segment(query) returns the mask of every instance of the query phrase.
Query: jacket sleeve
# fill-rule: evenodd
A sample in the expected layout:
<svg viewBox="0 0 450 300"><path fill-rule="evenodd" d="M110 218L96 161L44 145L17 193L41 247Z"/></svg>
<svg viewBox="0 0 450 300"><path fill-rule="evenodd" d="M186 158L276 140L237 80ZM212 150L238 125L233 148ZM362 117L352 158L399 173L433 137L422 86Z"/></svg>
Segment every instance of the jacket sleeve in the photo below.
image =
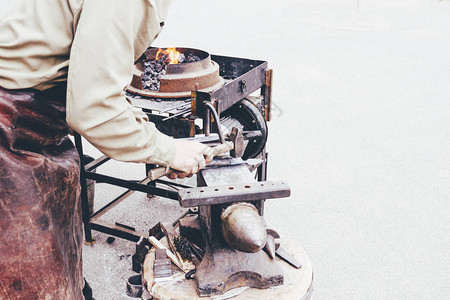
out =
<svg viewBox="0 0 450 300"><path fill-rule="evenodd" d="M138 111L125 99L124 88L131 82L134 62L143 52L160 31L161 16L165 16L165 12L158 11L158 1L148 0L85 0L75 32L70 55L67 98L67 123L103 153L112 158L120 161L154 163L169 166L173 159L175 151L174 140L158 131L153 124L149 122L144 113Z"/></svg>

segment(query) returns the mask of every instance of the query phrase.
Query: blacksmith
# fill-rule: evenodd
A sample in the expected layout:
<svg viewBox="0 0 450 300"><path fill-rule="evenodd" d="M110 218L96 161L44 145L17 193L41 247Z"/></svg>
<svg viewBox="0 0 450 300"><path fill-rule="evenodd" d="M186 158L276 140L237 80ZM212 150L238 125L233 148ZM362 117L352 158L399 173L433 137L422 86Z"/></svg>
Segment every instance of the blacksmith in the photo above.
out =
<svg viewBox="0 0 450 300"><path fill-rule="evenodd" d="M68 135L74 129L106 155L120 161L159 164L183 171L182 177L195 173L205 165L204 146L195 142L180 142L158 132L143 112L134 108L125 98L124 88L131 81L133 64L157 36L165 20L170 0L15 0L15 6L0 22L0 299L83 299L83 283L81 257L82 232L79 181L79 157Z"/></svg>

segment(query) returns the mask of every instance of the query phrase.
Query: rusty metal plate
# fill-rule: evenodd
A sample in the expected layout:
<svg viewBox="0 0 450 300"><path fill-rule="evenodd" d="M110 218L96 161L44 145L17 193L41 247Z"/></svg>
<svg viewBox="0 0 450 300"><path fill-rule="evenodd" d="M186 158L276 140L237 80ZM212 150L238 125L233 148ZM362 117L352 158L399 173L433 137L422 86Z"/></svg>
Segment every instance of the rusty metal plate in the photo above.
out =
<svg viewBox="0 0 450 300"><path fill-rule="evenodd" d="M290 196L290 188L286 182L282 181L265 181L263 182L257 182L233 184L221 186L208 186L204 187L183 189L178 191L178 196L181 207L189 207L220 204L242 201L252 201L264 199L284 198Z"/></svg>

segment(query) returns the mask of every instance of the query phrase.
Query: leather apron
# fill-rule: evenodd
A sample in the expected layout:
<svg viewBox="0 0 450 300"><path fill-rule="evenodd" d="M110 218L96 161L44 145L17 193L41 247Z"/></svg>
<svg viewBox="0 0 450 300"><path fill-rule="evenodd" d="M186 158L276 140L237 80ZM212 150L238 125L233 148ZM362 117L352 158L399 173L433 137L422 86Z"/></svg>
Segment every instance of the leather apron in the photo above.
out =
<svg viewBox="0 0 450 300"><path fill-rule="evenodd" d="M59 86L42 92L34 90L7 90L0 88L0 299L83 299L82 292L83 285L81 252L82 240L81 212L79 178L79 156L68 136L69 129L65 121L65 104L66 86Z"/></svg>

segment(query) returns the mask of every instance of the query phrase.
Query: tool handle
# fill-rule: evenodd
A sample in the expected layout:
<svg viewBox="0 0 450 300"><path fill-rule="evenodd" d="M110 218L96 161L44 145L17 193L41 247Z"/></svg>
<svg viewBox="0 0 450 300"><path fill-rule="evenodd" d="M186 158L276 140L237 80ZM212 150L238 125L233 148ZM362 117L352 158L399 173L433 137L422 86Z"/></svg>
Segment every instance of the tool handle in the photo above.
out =
<svg viewBox="0 0 450 300"><path fill-rule="evenodd" d="M230 141L222 144L220 144L212 148L213 152L212 151L212 156L214 157L231 150L234 148L234 143Z"/></svg>
<svg viewBox="0 0 450 300"><path fill-rule="evenodd" d="M153 169L149 170L148 174L148 178L152 181L162 177L171 173L173 171L170 169L168 169L164 167L160 167Z"/></svg>
<svg viewBox="0 0 450 300"><path fill-rule="evenodd" d="M152 181L175 172L180 172L180 171L172 169L168 169L164 167L157 167L159 168L151 169L148 173L148 178ZM225 142L224 144L220 144L210 149L212 149L210 156L214 157L231 150L234 148L234 143L229 141L230 142Z"/></svg>
<svg viewBox="0 0 450 300"><path fill-rule="evenodd" d="M184 272L186 272L185 271L181 262L179 262L176 256L168 249L158 240L153 236L150 236L149 238L149 242L157 249L165 249L168 257L176 266Z"/></svg>

